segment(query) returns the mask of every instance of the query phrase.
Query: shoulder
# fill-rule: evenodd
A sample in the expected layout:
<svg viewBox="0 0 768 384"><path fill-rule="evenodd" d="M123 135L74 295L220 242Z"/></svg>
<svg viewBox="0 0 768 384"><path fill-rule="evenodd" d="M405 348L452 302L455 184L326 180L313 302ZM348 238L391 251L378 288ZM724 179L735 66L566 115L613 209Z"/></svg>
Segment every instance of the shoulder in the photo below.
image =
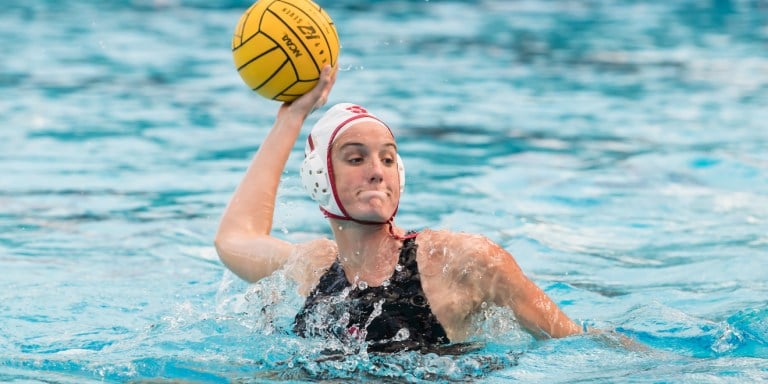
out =
<svg viewBox="0 0 768 384"><path fill-rule="evenodd" d="M338 251L337 245L335 241L327 238L318 238L320 239L315 239L304 242L294 244L293 252L305 256L324 258L335 256Z"/></svg>
<svg viewBox="0 0 768 384"><path fill-rule="evenodd" d="M492 268L506 259L511 259L511 255L494 242L485 236L481 235L443 230L423 230L416 239L419 247L419 261L424 270L428 274L438 268L443 272L454 269L463 273L474 270L476 272L481 273L488 268Z"/></svg>
<svg viewBox="0 0 768 384"><path fill-rule="evenodd" d="M451 340L462 340L467 337L473 313L479 311L483 304L493 301L494 284L500 276L499 262L493 260L506 258L511 260L511 256L498 245L485 236L460 232L424 230L417 237L418 252L417 259L423 289L435 314L448 333Z"/></svg>
<svg viewBox="0 0 768 384"><path fill-rule="evenodd" d="M453 253L469 254L477 256L501 249L501 247L486 236L462 232L456 232L445 230L435 230L427 229L420 232L417 238L417 244L421 247L426 247L432 249L444 248L444 253Z"/></svg>
<svg viewBox="0 0 768 384"><path fill-rule="evenodd" d="M322 276L330 267L333 263L338 253L337 245L335 241L323 238L300 243L294 245L286 267L289 276L299 284L299 291L302 295L306 296L319 281Z"/></svg>

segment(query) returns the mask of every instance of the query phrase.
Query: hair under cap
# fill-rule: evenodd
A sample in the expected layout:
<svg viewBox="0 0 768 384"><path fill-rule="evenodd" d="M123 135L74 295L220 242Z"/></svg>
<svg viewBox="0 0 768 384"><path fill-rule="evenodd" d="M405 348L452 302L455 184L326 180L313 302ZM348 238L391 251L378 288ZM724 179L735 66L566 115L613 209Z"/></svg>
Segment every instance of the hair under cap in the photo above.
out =
<svg viewBox="0 0 768 384"><path fill-rule="evenodd" d="M390 128L382 121L361 106L349 103L340 103L331 107L314 125L307 139L305 150L305 157L300 170L302 184L314 201L318 202L323 212L329 217L359 222L368 224L381 224L373 222L362 222L354 219L349 216L339 200L335 183L333 179L333 172L330 151L333 143L338 136L352 125L363 122L374 122L386 128L392 133ZM402 161L398 154L397 161L400 183L400 192L404 191L405 177ZM397 208L392 216L396 213Z"/></svg>

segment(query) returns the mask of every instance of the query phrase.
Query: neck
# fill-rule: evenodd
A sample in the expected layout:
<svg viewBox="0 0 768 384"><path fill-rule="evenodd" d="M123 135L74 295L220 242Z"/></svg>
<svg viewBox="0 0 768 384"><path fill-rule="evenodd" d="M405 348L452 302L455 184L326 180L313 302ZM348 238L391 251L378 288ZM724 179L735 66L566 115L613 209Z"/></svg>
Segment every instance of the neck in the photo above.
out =
<svg viewBox="0 0 768 384"><path fill-rule="evenodd" d="M376 225L367 225L345 220L329 219L339 251L339 261L344 270L348 280L353 283L357 281L364 281L370 286L378 286L392 275L399 256L399 251L402 246L402 240L394 237L390 231L402 237L403 231L391 223Z"/></svg>

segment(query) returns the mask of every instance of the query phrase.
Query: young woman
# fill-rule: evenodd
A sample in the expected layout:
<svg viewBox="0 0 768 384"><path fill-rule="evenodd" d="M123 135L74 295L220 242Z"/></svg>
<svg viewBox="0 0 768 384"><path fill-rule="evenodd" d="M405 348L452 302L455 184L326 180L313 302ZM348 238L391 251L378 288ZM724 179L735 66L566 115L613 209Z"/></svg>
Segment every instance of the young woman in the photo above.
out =
<svg viewBox="0 0 768 384"><path fill-rule="evenodd" d="M308 138L301 172L302 182L330 222L334 239L320 239L294 245L270 235L279 181L292 148L308 115L325 103L335 81L335 71L326 66L316 87L298 99L280 107L273 127L259 148L223 215L215 240L217 252L225 265L245 281L255 282L282 268L299 286L300 292L308 298L296 318L295 331L302 335L332 337L347 342L363 342L372 351L425 350L446 344L463 342L468 336L473 315L488 305L506 306L513 311L518 322L536 338L561 337L581 333L581 328L565 315L552 300L523 273L511 254L484 236L429 229L409 233L395 224L394 219L405 183L404 168L392 133L386 124L361 107L353 104L339 104L329 109L314 126Z"/></svg>

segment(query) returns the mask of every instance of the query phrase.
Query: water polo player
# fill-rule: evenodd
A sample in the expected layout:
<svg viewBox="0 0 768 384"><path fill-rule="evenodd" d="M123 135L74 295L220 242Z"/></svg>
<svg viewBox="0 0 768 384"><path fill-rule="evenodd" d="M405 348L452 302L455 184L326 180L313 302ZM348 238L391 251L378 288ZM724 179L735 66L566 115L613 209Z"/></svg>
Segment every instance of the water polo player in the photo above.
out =
<svg viewBox="0 0 768 384"><path fill-rule="evenodd" d="M360 343L372 351L428 350L437 346L465 341L471 332L473 315L487 305L510 307L520 325L537 338L560 337L581 333L581 328L564 314L556 304L522 272L512 255L484 236L431 229L409 232L397 226L394 219L405 183L405 171L390 127L362 107L352 104L339 104L332 107L317 121L308 138L301 173L302 182L331 224L334 239L319 239L294 245L271 235L274 207L281 174L307 116L325 103L335 81L335 71L326 65L316 88L298 99L280 107L273 127L262 143L224 212L215 240L217 252L225 265L243 280L255 282L280 269L297 282L301 293L307 297L304 306L297 314L294 329L299 335L328 337L345 342Z"/></svg>

